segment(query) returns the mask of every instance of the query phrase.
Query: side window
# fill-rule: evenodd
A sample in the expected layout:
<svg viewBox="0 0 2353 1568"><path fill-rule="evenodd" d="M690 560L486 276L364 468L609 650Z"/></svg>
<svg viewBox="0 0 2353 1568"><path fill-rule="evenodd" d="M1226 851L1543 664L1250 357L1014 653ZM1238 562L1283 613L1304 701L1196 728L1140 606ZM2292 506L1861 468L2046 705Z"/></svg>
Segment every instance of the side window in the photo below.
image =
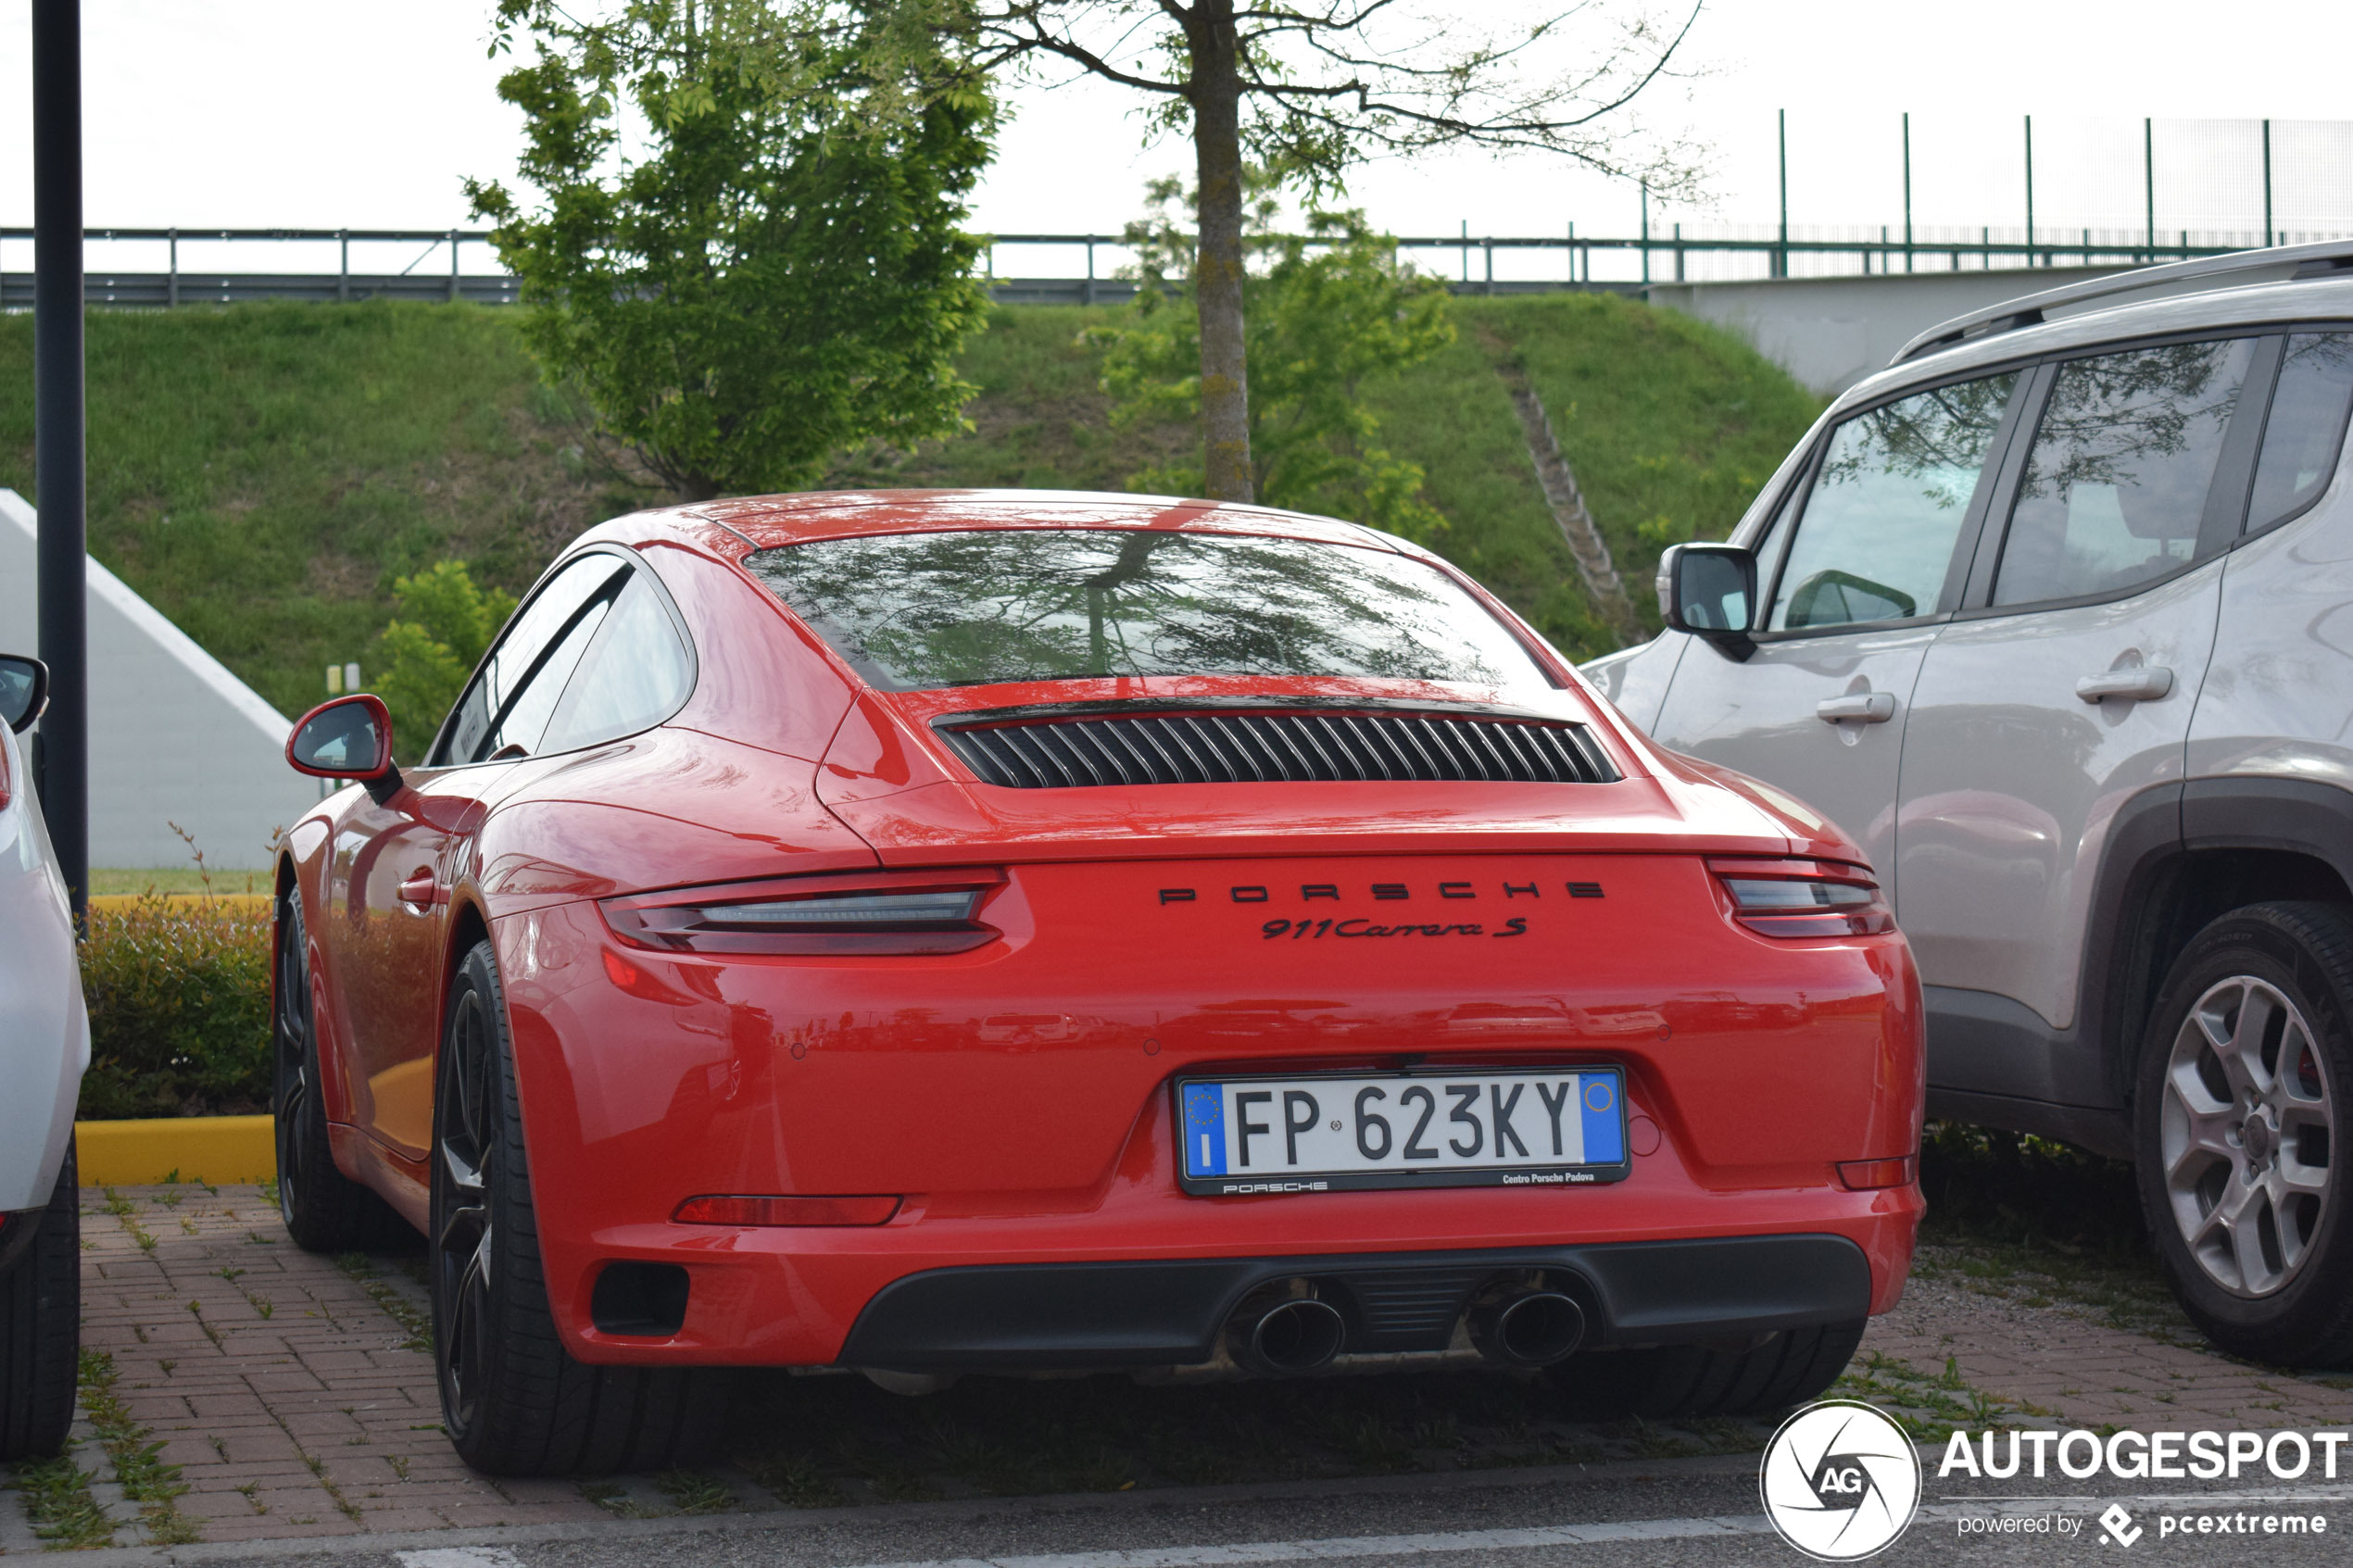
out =
<svg viewBox="0 0 2353 1568"><path fill-rule="evenodd" d="M692 682L692 661L657 590L642 571L632 578L575 670L536 749L544 754L585 747L648 728L670 717L686 699Z"/></svg>
<svg viewBox="0 0 2353 1568"><path fill-rule="evenodd" d="M506 628L478 675L459 699L443 743L432 759L435 766L480 760L511 741L505 721L538 670L548 662L551 646L581 620L584 610L599 615L630 564L610 554L594 553L576 558L541 586ZM554 676L536 716L543 725L586 640L585 635L573 641L570 659Z"/></svg>
<svg viewBox="0 0 2353 1568"><path fill-rule="evenodd" d="M2353 333L2296 333L2288 339L2261 445L2247 521L2248 531L2262 529L2308 507L2326 488L2334 472L2353 405Z"/></svg>
<svg viewBox="0 0 2353 1568"><path fill-rule="evenodd" d="M1800 630L1906 619L1938 610L1960 533L1983 474L1994 435L2020 378L2013 372L1926 391L1846 420L1834 429L1779 577L1767 630Z"/></svg>
<svg viewBox="0 0 2353 1568"><path fill-rule="evenodd" d="M2224 438L2252 358L2254 341L2240 339L2166 345L2076 360L2058 367L2019 488L1994 587L1993 604L2006 606L2122 591L2176 571L2194 559Z"/></svg>

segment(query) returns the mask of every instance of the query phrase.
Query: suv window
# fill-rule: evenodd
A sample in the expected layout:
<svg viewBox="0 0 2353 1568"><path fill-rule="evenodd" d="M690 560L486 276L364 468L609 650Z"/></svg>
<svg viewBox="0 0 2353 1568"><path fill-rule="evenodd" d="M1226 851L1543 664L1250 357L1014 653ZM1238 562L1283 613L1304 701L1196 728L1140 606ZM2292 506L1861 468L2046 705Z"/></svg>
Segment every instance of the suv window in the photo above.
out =
<svg viewBox="0 0 2353 1568"><path fill-rule="evenodd" d="M577 749L647 729L668 718L684 701L691 685L692 663L669 612L645 572L634 574L573 672L535 749L543 753Z"/></svg>
<svg viewBox="0 0 2353 1568"><path fill-rule="evenodd" d="M2253 339L2170 345L2075 360L2058 366L2021 479L1991 599L2003 606L2120 592L2177 571L2194 559L2222 444L2253 355Z"/></svg>
<svg viewBox="0 0 2353 1568"><path fill-rule="evenodd" d="M2306 508L2323 491L2334 475L2353 403L2353 333L2301 333L2289 336L2263 437L2247 521L2249 531L2266 527Z"/></svg>
<svg viewBox="0 0 2353 1568"><path fill-rule="evenodd" d="M619 557L599 552L578 557L544 583L511 621L453 711L443 743L431 760L436 765L478 761L514 743L532 750L566 681L630 565ZM529 740L518 739L528 729Z"/></svg>
<svg viewBox="0 0 2353 1568"><path fill-rule="evenodd" d="M1833 431L1781 571L1767 629L1795 630L1906 619L1938 609L1956 548L2002 417L2020 378L2012 372L1925 391L1849 419Z"/></svg>

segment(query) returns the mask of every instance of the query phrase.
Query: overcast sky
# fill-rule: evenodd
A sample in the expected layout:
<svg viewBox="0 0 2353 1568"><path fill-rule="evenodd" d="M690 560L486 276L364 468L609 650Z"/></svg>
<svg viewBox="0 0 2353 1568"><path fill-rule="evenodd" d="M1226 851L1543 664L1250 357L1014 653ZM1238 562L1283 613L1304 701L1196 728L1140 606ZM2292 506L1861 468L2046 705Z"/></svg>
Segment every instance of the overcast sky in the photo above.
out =
<svg viewBox="0 0 2353 1568"><path fill-rule="evenodd" d="M1655 211L1656 220L1771 225L1775 215L1774 111L1788 110L1792 220L1798 224L1902 224L1898 114L1913 114L1915 213L1922 225L2021 222L2021 114L2036 116L2038 216L2050 222L2137 222L2141 118L2352 120L2353 6L2341 0L2272 0L2249 6L2166 0L1990 0L1931 6L1899 0L1714 0L1694 31L1689 60L1705 75L1659 89L1644 108L1653 122L1685 127L1714 150L1713 202L1705 210ZM486 0L84 0L88 217L93 225L444 227L467 222L461 178L510 176L519 139L516 119L494 95L500 64L485 57ZM1137 212L1145 178L1189 169L1183 145L1143 146L1128 94L1086 82L1015 91L1013 118L975 205L975 226L995 232L1114 232ZM1363 168L1350 197L1393 233L1633 232L1636 194L1554 160L1457 155ZM2162 128L2159 144L2161 224L2237 221L2215 193L2249 189L2255 142ZM0 224L31 223L28 4L0 6ZM2353 127L2327 133L2279 127L2283 207L2353 226ZM1466 15L1544 8L1515 0L1463 0ZM29 246L7 245L5 266L27 266Z"/></svg>

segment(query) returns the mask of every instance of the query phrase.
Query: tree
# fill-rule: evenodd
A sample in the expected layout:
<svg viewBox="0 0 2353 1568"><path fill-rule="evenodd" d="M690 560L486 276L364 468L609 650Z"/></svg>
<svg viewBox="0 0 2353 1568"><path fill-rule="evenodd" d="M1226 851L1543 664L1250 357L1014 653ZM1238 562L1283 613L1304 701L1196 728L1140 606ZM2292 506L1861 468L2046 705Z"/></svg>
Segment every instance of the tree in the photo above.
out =
<svg viewBox="0 0 2353 1568"><path fill-rule="evenodd" d="M1252 493L1268 504L1340 516L1427 542L1446 523L1422 497L1423 470L1378 445L1378 419L1358 395L1365 379L1416 363L1454 339L1442 282L1399 267L1391 241L1369 230L1361 212L1309 211L1304 233L1277 234L1274 176L1252 170L1253 195L1244 222L1246 352L1251 368L1247 431ZM1151 186L1155 217L1128 226L1125 239L1138 251L1141 289L1127 319L1095 334L1107 347L1105 383L1114 395L1116 421L1199 416L1202 401L1192 245L1169 211L1181 194L1177 181ZM1149 470L1133 481L1144 489L1194 493L1204 483L1201 467Z"/></svg>
<svg viewBox="0 0 2353 1568"><path fill-rule="evenodd" d="M746 0L620 0L598 12L552 0L501 0L497 49L513 50L518 29L530 32L534 53L502 78L498 92L527 117L522 174L540 194L529 207L499 183L467 182L476 211L497 221L493 239L532 307L525 336L546 369L585 389L605 433L625 443L683 498L806 486L838 449L875 439L902 445L958 431L972 389L954 373L961 343L983 322L988 298L975 273L980 241L961 231L965 198L987 162L996 113L986 76L961 53L957 31L898 0L776 7Z"/></svg>
<svg viewBox="0 0 2353 1568"><path fill-rule="evenodd" d="M394 582L395 614L371 651L370 663L376 671L374 688L393 715L396 754L410 762L419 761L445 716L455 704L467 679L517 604L503 589L478 589L463 562L446 560Z"/></svg>
<svg viewBox="0 0 2353 1568"><path fill-rule="evenodd" d="M1410 153L1450 144L1550 152L1670 194L1689 188L1693 175L1683 148L1641 146L1618 115L1665 72L1698 14L1699 4L1667 27L1641 9L1616 19L1592 0L1515 31L1481 20L1494 1L1469 7L1455 0L901 0L931 8L947 31L970 38L973 60L992 69L1057 63L1151 95L1151 125L1192 139L1200 211L1195 282L1206 494L1220 500L1253 498L1245 299L1244 169L1249 162L1287 171L1320 198L1338 189L1350 164L1372 153ZM1580 50L1572 25L1614 30L1595 49Z"/></svg>

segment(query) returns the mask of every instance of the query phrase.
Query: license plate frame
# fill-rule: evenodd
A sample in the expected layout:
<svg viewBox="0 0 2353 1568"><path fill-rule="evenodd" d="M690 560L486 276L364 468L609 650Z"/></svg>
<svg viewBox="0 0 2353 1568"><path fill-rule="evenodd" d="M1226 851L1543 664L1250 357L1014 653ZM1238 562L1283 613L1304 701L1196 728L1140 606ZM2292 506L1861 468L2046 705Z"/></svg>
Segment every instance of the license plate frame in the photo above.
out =
<svg viewBox="0 0 2353 1568"><path fill-rule="evenodd" d="M1616 1062L1532 1067L1483 1067L1441 1071L1429 1068L1284 1073L1191 1073L1171 1082L1177 1184L1189 1196L1233 1197L1466 1186L1559 1187L1604 1185L1626 1179L1631 1173L1624 1068ZM1378 1087L1401 1098L1407 1087L1425 1086L1441 1110L1451 1098L1458 1110L1469 1103L1442 1094L1447 1087L1478 1086L1480 1110L1501 1102L1503 1091L1574 1078L1574 1097L1579 1107L1579 1156L1608 1152L1584 1147L1589 1134L1587 1110L1602 1118L1615 1147L1614 1160L1536 1156L1510 1163L1444 1163L1445 1140L1437 1164L1416 1168L1398 1163L1309 1169L1285 1163L1286 1120L1296 1106L1278 1098L1288 1090L1345 1085L1352 1102L1361 1087ZM1244 1170L1235 1167L1226 1129L1235 1124L1231 1092L1269 1094L1265 1125L1254 1124L1242 1140L1271 1135L1269 1162ZM1541 1096L1532 1119L1521 1122L1526 1110L1506 1112L1517 1143L1549 1134ZM1588 1105L1588 1088L1606 1084L1607 1108ZM1392 1127L1387 1146L1398 1158L1410 1138ZM1215 1158L1202 1159L1204 1132L1214 1139ZM1441 1135L1446 1121L1435 1116L1426 1125ZM1197 1091L1215 1096L1214 1114ZM1316 1127L1302 1127L1299 1133L1325 1138ZM1317 1099L1318 1122L1329 1113ZM1364 1129L1353 1133L1363 1149Z"/></svg>

